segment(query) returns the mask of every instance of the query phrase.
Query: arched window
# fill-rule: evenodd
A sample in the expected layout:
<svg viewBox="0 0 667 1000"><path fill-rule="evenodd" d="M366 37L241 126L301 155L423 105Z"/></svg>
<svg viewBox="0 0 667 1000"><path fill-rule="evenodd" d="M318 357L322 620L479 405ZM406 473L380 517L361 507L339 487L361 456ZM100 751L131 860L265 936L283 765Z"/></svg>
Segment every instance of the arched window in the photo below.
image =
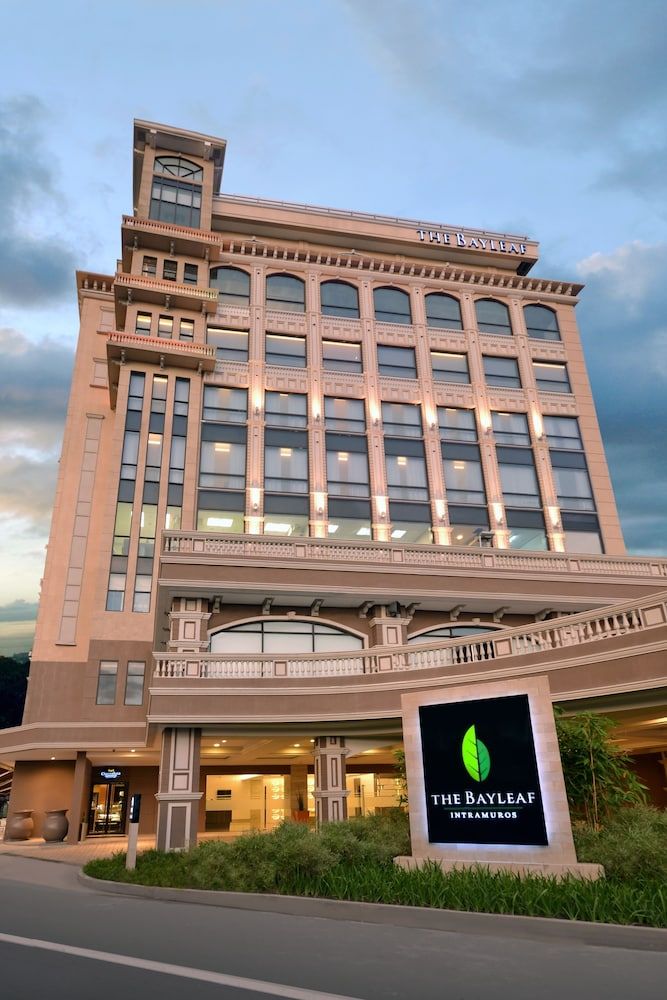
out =
<svg viewBox="0 0 667 1000"><path fill-rule="evenodd" d="M303 281L295 276L284 274L273 274L266 279L266 309L299 312L305 312L305 285Z"/></svg>
<svg viewBox="0 0 667 1000"><path fill-rule="evenodd" d="M220 303L224 305L234 305L248 307L250 295L250 277L248 273L242 270L232 267L221 266L212 268L210 274L210 287L218 290Z"/></svg>
<svg viewBox="0 0 667 1000"><path fill-rule="evenodd" d="M425 296L427 326L459 330L463 329L460 304L458 299L448 295L437 293L433 293Z"/></svg>
<svg viewBox="0 0 667 1000"><path fill-rule="evenodd" d="M528 305L524 307L524 315L529 338L556 341L561 340L557 316L554 310L547 307L539 305Z"/></svg>
<svg viewBox="0 0 667 1000"><path fill-rule="evenodd" d="M412 323L409 294L399 289L388 287L374 288L374 303L375 319L384 322L403 324L408 324Z"/></svg>
<svg viewBox="0 0 667 1000"><path fill-rule="evenodd" d="M477 625L470 626L442 626L427 630L414 635L408 636L407 640L408 644L435 642L439 639L464 638L470 636L485 634L491 632L498 631L493 627Z"/></svg>
<svg viewBox="0 0 667 1000"><path fill-rule="evenodd" d="M323 315L336 316L347 318L359 318L359 301L357 287L341 281L329 281L322 283L320 291L321 295L321 311Z"/></svg>
<svg viewBox="0 0 667 1000"><path fill-rule="evenodd" d="M200 183L203 175L202 168L188 160L175 156L162 156L155 159L149 214L150 218L196 229L200 224L202 187Z"/></svg>
<svg viewBox="0 0 667 1000"><path fill-rule="evenodd" d="M300 654L351 651L363 648L363 640L360 636L340 628L307 619L271 619L263 618L223 628L213 633L210 638L210 651L225 654L250 654L271 653Z"/></svg>
<svg viewBox="0 0 667 1000"><path fill-rule="evenodd" d="M203 169L195 163L181 157L175 156L162 156L156 158L153 169L155 174L160 174L187 179L191 181L201 181L203 177Z"/></svg>
<svg viewBox="0 0 667 1000"><path fill-rule="evenodd" d="M476 319L479 331L504 336L511 336L512 332L508 308L504 303L490 299L480 299L475 302Z"/></svg>

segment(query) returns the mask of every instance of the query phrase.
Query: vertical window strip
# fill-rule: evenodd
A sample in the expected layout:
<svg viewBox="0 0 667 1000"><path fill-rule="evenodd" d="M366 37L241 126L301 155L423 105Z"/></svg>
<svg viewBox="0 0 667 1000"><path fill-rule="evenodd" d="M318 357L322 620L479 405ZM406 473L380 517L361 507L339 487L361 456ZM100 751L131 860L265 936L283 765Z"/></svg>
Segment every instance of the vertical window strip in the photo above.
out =
<svg viewBox="0 0 667 1000"><path fill-rule="evenodd" d="M109 611L124 611L128 560L139 447L140 430L145 390L145 374L137 372L130 372L125 429L121 459L120 478L112 544L112 552L105 608Z"/></svg>

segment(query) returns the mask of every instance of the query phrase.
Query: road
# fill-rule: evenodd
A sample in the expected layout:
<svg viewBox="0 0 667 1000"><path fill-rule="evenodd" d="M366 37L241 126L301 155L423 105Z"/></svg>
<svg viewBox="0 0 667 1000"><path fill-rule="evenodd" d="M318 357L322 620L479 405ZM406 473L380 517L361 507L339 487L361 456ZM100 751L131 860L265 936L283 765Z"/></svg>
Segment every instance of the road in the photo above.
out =
<svg viewBox="0 0 667 1000"><path fill-rule="evenodd" d="M108 895L79 885L73 866L2 855L0 859L0 995L8 1000L111 1000L158 997L162 1000L262 1000L276 996L304 1000L517 1000L629 1000L666 1000L667 953L638 947L596 946L564 937L540 938L539 933L510 931L504 918L486 919L484 929L449 931L262 912Z"/></svg>

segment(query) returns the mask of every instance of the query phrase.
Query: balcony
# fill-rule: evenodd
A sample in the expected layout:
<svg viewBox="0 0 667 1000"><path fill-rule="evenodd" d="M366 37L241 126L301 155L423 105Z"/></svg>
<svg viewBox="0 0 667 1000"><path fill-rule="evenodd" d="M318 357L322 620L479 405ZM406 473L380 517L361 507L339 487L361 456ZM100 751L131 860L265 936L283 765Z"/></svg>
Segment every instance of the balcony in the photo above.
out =
<svg viewBox="0 0 667 1000"><path fill-rule="evenodd" d="M639 634L648 640L646 634L667 624L667 592L643 602L614 606L601 613L575 615L547 623L483 634L477 637L390 647L375 647L349 653L300 655L280 654L247 655L208 653L199 655L154 653L154 678L189 678L220 680L282 678L286 679L344 677L367 674L469 667L509 658L521 658L539 654L562 655L563 650L574 656L585 655L585 648L601 641Z"/></svg>
<svg viewBox="0 0 667 1000"><path fill-rule="evenodd" d="M114 281L116 320L119 327L124 327L127 306L132 300L144 303L152 303L168 309L200 309L207 313L213 313L217 310L218 293L215 289L203 288L196 285L182 284L146 276L126 273L117 273Z"/></svg>
<svg viewBox="0 0 667 1000"><path fill-rule="evenodd" d="M123 253L123 269L129 273L133 252L138 249L164 252L202 258L212 262L218 261L221 244L221 237L209 232L160 221L125 215L122 221Z"/></svg>
<svg viewBox="0 0 667 1000"><path fill-rule="evenodd" d="M116 407L118 379L118 366L131 361L139 361L143 363L209 372L215 370L215 347L164 338L156 338L114 331L108 335L107 347L108 380L112 410Z"/></svg>

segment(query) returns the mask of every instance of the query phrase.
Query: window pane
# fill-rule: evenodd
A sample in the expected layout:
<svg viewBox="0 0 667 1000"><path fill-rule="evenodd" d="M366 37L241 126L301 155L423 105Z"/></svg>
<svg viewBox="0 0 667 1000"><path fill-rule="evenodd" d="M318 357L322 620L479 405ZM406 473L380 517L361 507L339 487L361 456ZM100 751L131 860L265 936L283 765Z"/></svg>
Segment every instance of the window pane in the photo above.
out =
<svg viewBox="0 0 667 1000"><path fill-rule="evenodd" d="M459 301L455 297L437 293L425 296L426 313L428 326L458 330L462 330L463 326Z"/></svg>
<svg viewBox="0 0 667 1000"><path fill-rule="evenodd" d="M556 313L549 308L537 305L524 306L524 314L528 335L530 338L545 340L561 340L560 335L557 317Z"/></svg>
<svg viewBox="0 0 667 1000"><path fill-rule="evenodd" d="M386 402L381 402L382 410L383 430L387 435L414 437L421 437L423 433L422 427L421 410L420 405Z"/></svg>
<svg viewBox="0 0 667 1000"><path fill-rule="evenodd" d="M227 387L204 386L203 419L209 421L244 423L247 418L247 390Z"/></svg>
<svg viewBox="0 0 667 1000"><path fill-rule="evenodd" d="M307 537L309 533L309 520L307 515L277 514L265 513L264 533L268 535L276 535L286 537Z"/></svg>
<svg viewBox="0 0 667 1000"><path fill-rule="evenodd" d="M363 371L362 363L361 344L324 340L322 344L323 366L326 370L333 370L359 373Z"/></svg>
<svg viewBox="0 0 667 1000"><path fill-rule="evenodd" d="M595 508L589 476L586 469L572 468L561 468L554 466L553 471L559 505L564 509L575 510L594 510Z"/></svg>
<svg viewBox="0 0 667 1000"><path fill-rule="evenodd" d="M266 309L276 309L297 312L305 312L305 286L303 281L292 275L270 275L266 281Z"/></svg>
<svg viewBox="0 0 667 1000"><path fill-rule="evenodd" d="M413 348L403 348L378 345L378 359L379 373L386 376L410 378L416 378L416 371L415 352Z"/></svg>
<svg viewBox="0 0 667 1000"><path fill-rule="evenodd" d="M143 701L143 693L145 666L145 662L133 661L128 662L124 704L131 705L141 705Z"/></svg>
<svg viewBox="0 0 667 1000"><path fill-rule="evenodd" d="M360 519L354 518L336 517L330 514L329 517L329 523L327 527L328 537L334 540L371 540L371 524L370 519Z"/></svg>
<svg viewBox="0 0 667 1000"><path fill-rule="evenodd" d="M467 358L466 354L456 354L443 352L431 351L431 360L434 380L439 381L462 383L469 383L470 381Z"/></svg>
<svg viewBox="0 0 667 1000"><path fill-rule="evenodd" d="M245 475L246 447L245 443L222 441L201 441L201 448L199 486L206 487L240 489L245 488Z"/></svg>
<svg viewBox="0 0 667 1000"><path fill-rule="evenodd" d="M248 362L248 332L236 330L207 327L207 342L215 346L216 350L216 358L219 360Z"/></svg>
<svg viewBox="0 0 667 1000"><path fill-rule="evenodd" d="M447 407L438 407L438 419L441 439L451 441L477 441L477 431L474 411L470 409Z"/></svg>
<svg viewBox="0 0 667 1000"><path fill-rule="evenodd" d="M566 365L534 361L533 366L538 389L545 391L560 392L570 392L570 387Z"/></svg>
<svg viewBox="0 0 667 1000"><path fill-rule="evenodd" d="M501 462L499 468L501 483L504 499L506 504L519 507L541 507L537 477L533 466L521 464L514 465Z"/></svg>
<svg viewBox="0 0 667 1000"><path fill-rule="evenodd" d="M370 492L368 461L365 453L349 451L327 450L327 470L328 490L330 494L341 496L368 496Z"/></svg>
<svg viewBox="0 0 667 1000"><path fill-rule="evenodd" d="M325 411L325 425L327 430L357 433L365 433L366 427L364 404L362 400L334 397L325 397L324 403Z"/></svg>
<svg viewBox="0 0 667 1000"><path fill-rule="evenodd" d="M547 540L544 528L528 527L512 527L510 533L509 542L510 548L542 551L547 549Z"/></svg>
<svg viewBox="0 0 667 1000"><path fill-rule="evenodd" d="M375 320L393 323L411 324L411 316L409 295L404 291L394 288L383 287L374 289L374 298Z"/></svg>
<svg viewBox="0 0 667 1000"><path fill-rule="evenodd" d="M271 334L266 334L266 364L294 367L306 367L306 347L304 338Z"/></svg>
<svg viewBox="0 0 667 1000"><path fill-rule="evenodd" d="M493 386L520 388L521 384L517 360L513 358L506 358L490 356L483 356L485 376L487 384Z"/></svg>
<svg viewBox="0 0 667 1000"><path fill-rule="evenodd" d="M550 446L565 449L579 450L583 448L579 429L577 417L544 416L543 420L545 432Z"/></svg>
<svg viewBox="0 0 667 1000"><path fill-rule="evenodd" d="M512 445L530 445L530 437L526 413L507 413L495 411L492 415L492 425L497 443Z"/></svg>
<svg viewBox="0 0 667 1000"><path fill-rule="evenodd" d="M308 422L307 409L307 396L304 394L267 391L265 395L265 421L267 426L290 427L306 427Z"/></svg>
<svg viewBox="0 0 667 1000"><path fill-rule="evenodd" d="M203 169L194 162L178 156L160 156L155 159L153 170L155 174L162 174L199 180L203 179Z"/></svg>
<svg viewBox="0 0 667 1000"><path fill-rule="evenodd" d="M197 531L233 533L244 533L244 517L242 512L235 510L227 510L225 503L225 495L221 493L219 505L214 508L200 506L198 512Z"/></svg>
<svg viewBox="0 0 667 1000"><path fill-rule="evenodd" d="M338 316L349 318L359 318L359 312L358 293L355 287L346 283L332 281L321 284L321 310L323 315Z"/></svg>
<svg viewBox="0 0 667 1000"><path fill-rule="evenodd" d="M397 521L393 521L391 533L390 537L392 542L400 542L404 544L432 544L433 540L433 534L431 525L423 522Z"/></svg>
<svg viewBox="0 0 667 1000"><path fill-rule="evenodd" d="M486 498L481 464L480 460L468 459L443 458L443 468L447 497L450 502L461 503L482 504L486 502Z"/></svg>
<svg viewBox="0 0 667 1000"><path fill-rule="evenodd" d="M265 449L265 488L270 491L283 492L307 492L308 486L308 454L306 448L286 447L267 445Z"/></svg>
<svg viewBox="0 0 667 1000"><path fill-rule="evenodd" d="M109 661L101 661L99 669L96 702L99 705L111 705L115 703L116 679L118 666L117 662Z"/></svg>
<svg viewBox="0 0 667 1000"><path fill-rule="evenodd" d="M388 491L389 497L396 499L415 500L428 500L428 487L425 460L423 456L413 455L401 455L385 454L385 460Z"/></svg>
<svg viewBox="0 0 667 1000"><path fill-rule="evenodd" d="M601 554L603 550L600 534L598 532L578 531L570 531L566 530L564 533L565 552Z"/></svg>
<svg viewBox="0 0 667 1000"><path fill-rule="evenodd" d="M489 299L483 299L475 301L475 308L478 327L480 331L499 335L508 336L512 333L508 308L504 303Z"/></svg>
<svg viewBox="0 0 667 1000"><path fill-rule="evenodd" d="M212 269L210 273L210 287L218 289L220 303L227 305L235 305L245 307L249 306L250 290L250 277L248 273L239 269L228 267L218 267Z"/></svg>
<svg viewBox="0 0 667 1000"><path fill-rule="evenodd" d="M135 328L135 333L139 335L150 336L151 332L151 326L152 314L143 312L137 313Z"/></svg>

